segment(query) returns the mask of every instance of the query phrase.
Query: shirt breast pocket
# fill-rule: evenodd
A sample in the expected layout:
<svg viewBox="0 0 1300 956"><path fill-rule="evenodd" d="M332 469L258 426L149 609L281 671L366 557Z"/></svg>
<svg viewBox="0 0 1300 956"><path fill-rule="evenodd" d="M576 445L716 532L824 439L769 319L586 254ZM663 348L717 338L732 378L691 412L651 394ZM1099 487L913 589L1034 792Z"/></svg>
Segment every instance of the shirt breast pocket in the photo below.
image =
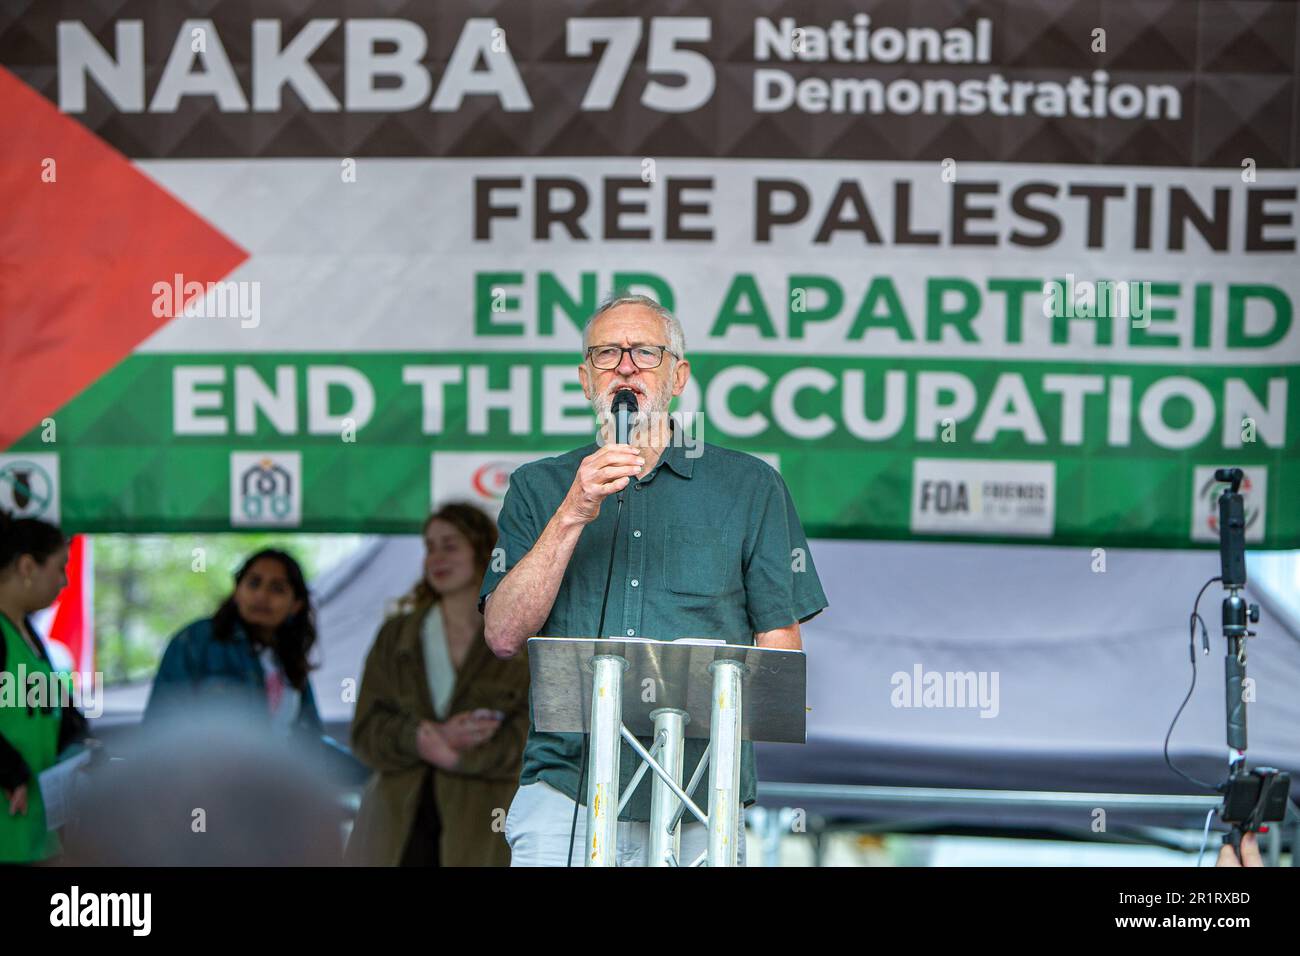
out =
<svg viewBox="0 0 1300 956"><path fill-rule="evenodd" d="M728 561L725 535L719 529L695 525L670 525L667 532L664 575L668 589L674 593L707 596L719 596L727 591L732 569Z"/></svg>

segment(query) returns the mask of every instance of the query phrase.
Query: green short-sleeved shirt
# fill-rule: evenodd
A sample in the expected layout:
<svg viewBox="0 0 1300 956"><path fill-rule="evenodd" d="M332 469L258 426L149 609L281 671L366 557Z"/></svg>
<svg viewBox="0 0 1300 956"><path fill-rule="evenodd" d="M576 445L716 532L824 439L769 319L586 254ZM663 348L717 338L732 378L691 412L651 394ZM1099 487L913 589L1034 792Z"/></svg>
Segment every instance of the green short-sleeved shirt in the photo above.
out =
<svg viewBox="0 0 1300 956"><path fill-rule="evenodd" d="M728 643L753 645L754 634L808 620L828 606L792 500L780 473L759 458L704 442L691 449L679 443L666 448L650 474L627 485L605 620L605 634L667 640L689 637L725 638ZM504 569L488 571L481 589L480 606L509 570L530 550L570 488L580 462L599 447L594 443L562 455L525 464L514 471L498 522ZM615 496L608 497L597 518L583 530L541 634L548 636L590 636L597 632L617 507ZM578 790L583 735L539 733L531 723L523 760L520 785L543 781L574 799L585 800ZM741 801L748 806L757 796L752 743L742 745ZM620 819L648 821L650 787L643 780ZM708 742L687 738L683 770L689 778ZM621 787L626 788L639 761L625 742L620 759Z"/></svg>

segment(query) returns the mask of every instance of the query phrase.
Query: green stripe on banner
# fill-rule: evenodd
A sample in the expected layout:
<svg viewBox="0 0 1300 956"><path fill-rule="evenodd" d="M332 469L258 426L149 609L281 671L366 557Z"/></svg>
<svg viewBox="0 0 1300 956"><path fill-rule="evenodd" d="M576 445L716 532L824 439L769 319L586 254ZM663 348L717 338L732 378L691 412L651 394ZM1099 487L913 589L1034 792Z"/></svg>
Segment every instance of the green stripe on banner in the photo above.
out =
<svg viewBox="0 0 1300 956"><path fill-rule="evenodd" d="M1097 546L1187 547L1213 544L1192 535L1209 510L1200 475L1218 465L1246 467L1255 489L1252 547L1300 547L1300 510L1294 506L1300 369L1290 366L1185 366L976 359L874 358L702 353L690 355L693 385L675 407L701 412L691 420L707 442L777 457L810 536L897 539L1016 541ZM591 440L592 420L577 383L575 354L467 353L356 353L171 355L135 353L6 452L0 461L56 455L60 517L70 532L229 530L232 526L232 454L297 453L301 471L298 530L391 533L416 531L431 503L431 453L509 455L512 462L562 452ZM1050 513L1026 520L964 512L1043 493L1050 484Z"/></svg>

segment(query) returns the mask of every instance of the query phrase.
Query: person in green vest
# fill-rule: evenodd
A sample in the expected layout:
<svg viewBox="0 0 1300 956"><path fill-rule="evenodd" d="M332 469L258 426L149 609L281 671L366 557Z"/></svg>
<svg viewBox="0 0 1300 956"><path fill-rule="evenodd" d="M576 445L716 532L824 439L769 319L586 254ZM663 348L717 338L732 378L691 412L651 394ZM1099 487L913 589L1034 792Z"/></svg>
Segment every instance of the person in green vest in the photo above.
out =
<svg viewBox="0 0 1300 956"><path fill-rule="evenodd" d="M51 859L61 851L57 834L47 829L46 812L39 785L39 774L55 764L64 748L89 736L87 721L58 689L64 687L32 625L29 615L50 605L67 582L65 570L69 546L58 526L35 518L16 518L0 509L0 864L33 864Z"/></svg>

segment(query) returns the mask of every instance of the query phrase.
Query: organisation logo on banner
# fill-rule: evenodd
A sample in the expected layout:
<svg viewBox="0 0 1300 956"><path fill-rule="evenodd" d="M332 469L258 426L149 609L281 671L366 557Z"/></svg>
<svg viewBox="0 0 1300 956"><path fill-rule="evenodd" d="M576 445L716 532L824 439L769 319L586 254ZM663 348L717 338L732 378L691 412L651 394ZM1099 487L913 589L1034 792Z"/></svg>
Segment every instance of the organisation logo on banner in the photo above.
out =
<svg viewBox="0 0 1300 956"><path fill-rule="evenodd" d="M479 507L495 518L499 513L509 486L511 475L519 466L543 456L508 452L432 452L430 458L430 493L431 511L451 502L469 502Z"/></svg>
<svg viewBox="0 0 1300 956"><path fill-rule="evenodd" d="M1055 462L931 459L916 459L913 475L911 530L916 533L1051 537L1055 526Z"/></svg>
<svg viewBox="0 0 1300 956"><path fill-rule="evenodd" d="M1231 466L1222 465L1195 466L1193 481L1193 509L1190 540L1201 542L1219 542L1220 530L1218 501L1221 493L1229 485L1215 480L1216 469ZM1243 480L1239 489L1243 497L1245 520L1245 539L1251 542L1263 541L1265 536L1268 468L1262 466L1242 467Z"/></svg>
<svg viewBox="0 0 1300 956"><path fill-rule="evenodd" d="M301 523L302 505L302 473L300 452L233 452L230 459L231 526L251 526L294 527Z"/></svg>
<svg viewBox="0 0 1300 956"><path fill-rule="evenodd" d="M56 524L60 521L59 457L57 453L31 453L16 455L0 455L0 508L11 513L16 518L36 518Z"/></svg>

